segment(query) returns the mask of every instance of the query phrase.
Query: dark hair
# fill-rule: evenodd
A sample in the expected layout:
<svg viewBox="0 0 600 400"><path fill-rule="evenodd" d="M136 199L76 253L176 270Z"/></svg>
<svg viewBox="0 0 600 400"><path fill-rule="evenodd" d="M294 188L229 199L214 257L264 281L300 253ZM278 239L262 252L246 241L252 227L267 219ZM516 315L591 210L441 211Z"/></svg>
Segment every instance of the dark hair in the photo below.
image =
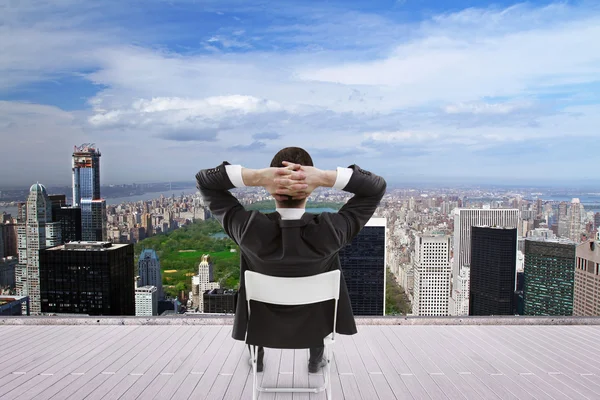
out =
<svg viewBox="0 0 600 400"><path fill-rule="evenodd" d="M287 161L305 166L314 166L313 162L311 157L307 151L301 148L297 147L288 147L279 151L273 158L270 165L272 167L283 167L282 161Z"/></svg>
<svg viewBox="0 0 600 400"><path fill-rule="evenodd" d="M278 152L273 158L271 162L270 167L284 167L283 161L287 161L305 166L314 166L313 162L311 157L307 151L301 148L297 147L286 147ZM289 198L283 203L287 206L291 208L296 207L302 204L303 200L296 200L292 199L288 196L285 196Z"/></svg>

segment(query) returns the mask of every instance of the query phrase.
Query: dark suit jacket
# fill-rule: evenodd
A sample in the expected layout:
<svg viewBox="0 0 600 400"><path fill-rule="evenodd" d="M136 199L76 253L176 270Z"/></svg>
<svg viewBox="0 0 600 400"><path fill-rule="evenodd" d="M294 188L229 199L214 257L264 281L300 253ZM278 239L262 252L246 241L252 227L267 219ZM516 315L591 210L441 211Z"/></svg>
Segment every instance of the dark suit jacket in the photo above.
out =
<svg viewBox="0 0 600 400"><path fill-rule="evenodd" d="M244 285L244 271L249 270L273 276L288 277L298 277L314 275L333 270L341 269L338 252L357 235L375 211L386 190L386 183L384 179L355 165L350 166L354 172L344 190L355 194L337 213L305 214L299 220L282 220L278 212L266 214L246 210L229 191L234 187L227 174L224 163L215 168L202 170L196 175L198 189L213 215L222 225L226 233L241 247L240 287L232 335L235 340L246 340L251 344L274 348L308 348L322 345L324 337L333 331L333 301L303 306L278 306L251 301L252 314L249 322ZM352 335L357 332L346 284L342 274L336 333Z"/></svg>

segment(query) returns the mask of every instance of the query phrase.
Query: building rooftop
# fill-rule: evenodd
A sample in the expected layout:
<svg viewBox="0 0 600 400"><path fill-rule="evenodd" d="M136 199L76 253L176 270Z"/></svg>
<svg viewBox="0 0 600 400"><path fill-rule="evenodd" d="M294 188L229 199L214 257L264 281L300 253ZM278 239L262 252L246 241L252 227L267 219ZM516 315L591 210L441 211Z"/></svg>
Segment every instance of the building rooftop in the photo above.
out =
<svg viewBox="0 0 600 400"><path fill-rule="evenodd" d="M600 347L600 318L484 318L358 318L359 334L352 336L339 336L334 347L332 386L335 399L595 399L600 398ZM134 318L81 318L13 317L0 319L4 366L0 375L0 399L117 399L251 399L251 377L247 349L242 342L231 340L231 319L222 316ZM294 385L302 386L320 384L322 376L307 373L307 350L287 350L265 349L265 371L258 376L265 385ZM263 394L258 399L325 399L325 395L283 395Z"/></svg>
<svg viewBox="0 0 600 400"><path fill-rule="evenodd" d="M48 250L65 250L88 251L104 251L118 249L124 247L129 246L129 244L121 244L109 242L97 241L75 241L73 242L69 242L65 244L45 249Z"/></svg>

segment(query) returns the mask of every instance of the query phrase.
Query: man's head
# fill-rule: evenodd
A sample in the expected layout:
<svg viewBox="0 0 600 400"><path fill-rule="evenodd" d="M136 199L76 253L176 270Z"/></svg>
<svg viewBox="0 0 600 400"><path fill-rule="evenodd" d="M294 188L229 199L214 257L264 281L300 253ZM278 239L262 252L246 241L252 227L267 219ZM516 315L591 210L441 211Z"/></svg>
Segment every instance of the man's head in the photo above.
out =
<svg viewBox="0 0 600 400"><path fill-rule="evenodd" d="M279 151L273 158L269 167L284 167L283 161L286 161L304 166L314 166L311 157L307 151L298 147L288 147ZM284 208L299 208L304 206L306 199L300 200L295 200L288 197L288 200L281 202L276 200L277 207Z"/></svg>

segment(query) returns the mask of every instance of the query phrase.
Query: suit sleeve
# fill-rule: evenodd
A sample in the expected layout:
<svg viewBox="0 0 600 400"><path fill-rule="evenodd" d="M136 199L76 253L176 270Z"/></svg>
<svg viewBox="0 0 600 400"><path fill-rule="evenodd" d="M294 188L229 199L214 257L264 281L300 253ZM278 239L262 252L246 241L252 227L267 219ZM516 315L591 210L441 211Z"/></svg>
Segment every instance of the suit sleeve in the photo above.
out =
<svg viewBox="0 0 600 400"><path fill-rule="evenodd" d="M241 180L241 175L237 176L237 170L234 168L229 169L236 171L234 174L228 174L227 166L231 166L228 162L224 162L215 168L200 170L196 175L197 187L212 214L222 225L227 235L231 238L239 245L251 215L251 212L246 210L229 191L237 186L232 181Z"/></svg>
<svg viewBox="0 0 600 400"><path fill-rule="evenodd" d="M363 170L355 164L349 167L353 172L348 182L342 190L355 194L337 213L328 214L336 239L336 247L341 248L351 241L361 230L373 215L386 191L387 184L383 178L371 172Z"/></svg>

